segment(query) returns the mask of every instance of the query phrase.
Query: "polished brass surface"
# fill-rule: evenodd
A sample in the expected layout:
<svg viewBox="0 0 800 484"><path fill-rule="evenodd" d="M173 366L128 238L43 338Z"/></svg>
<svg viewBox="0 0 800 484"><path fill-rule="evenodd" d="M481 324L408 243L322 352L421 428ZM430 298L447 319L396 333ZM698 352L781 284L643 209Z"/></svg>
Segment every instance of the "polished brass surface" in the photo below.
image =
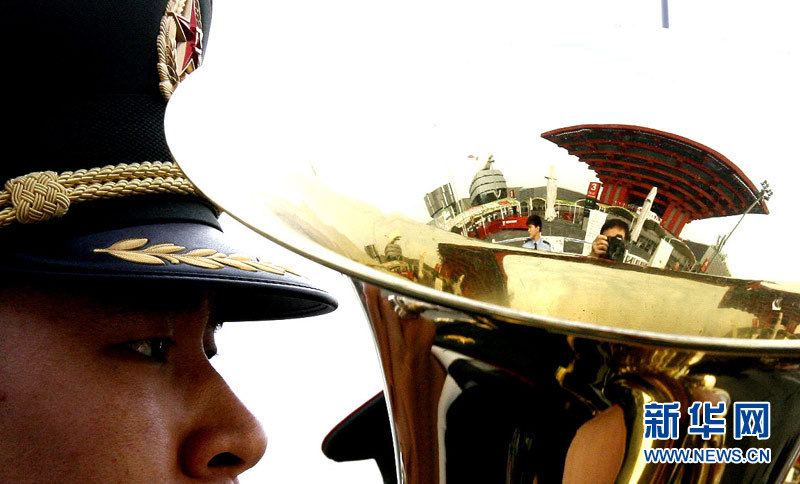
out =
<svg viewBox="0 0 800 484"><path fill-rule="evenodd" d="M372 325L385 376L387 400L390 406L400 482L408 484L519 483L605 484L783 482L792 469L800 440L800 410L794 397L800 389L800 343L795 334L800 294L797 284L718 277L635 266L570 254L548 253L487 242L452 233L398 213L387 214L364 201L330 189L318 177L287 170L279 184L232 191L219 175L188 166L187 174L204 192L237 218L272 239L354 277ZM729 432L706 440L686 433L686 409L695 402L771 401L772 436L768 441L732 440ZM771 448L771 464L685 464L645 463L642 450L660 448ZM644 404L650 402L680 402L683 415L679 440L654 440L643 437Z"/></svg>
<svg viewBox="0 0 800 484"><path fill-rule="evenodd" d="M800 480L793 466L800 448L800 342L796 334L800 320L800 283L753 278L720 277L691 272L637 266L565 253L536 251L453 233L453 223L436 224L424 213L423 198L447 180L437 170L440 159L422 152L391 170L382 161L391 144L360 157L360 164L349 163L349 153L285 160L269 151L269 143L245 143L269 134L275 138L284 121L278 115L270 119L272 132L253 121L225 139L216 136L236 114L226 111L226 98L212 127L197 126L188 136L171 138L172 149L192 183L234 217L274 241L353 278L371 322L385 377L385 389L392 419L399 479L404 484L513 484L778 483ZM727 433L705 440L686 433L686 408L694 402L741 402L770 401L773 433L769 440L732 439L730 407ZM660 448L692 449L771 448L773 460L767 464L647 464L642 450ZM681 402L681 437L674 441L644 438L644 404ZM171 105L189 124L205 117L205 103L180 104L203 75L200 71L183 83ZM787 265L797 263L793 254L785 255ZM392 142L406 143L403 130ZM305 130L308 113L297 116ZM306 142L317 143L316 132ZM283 144L283 154L294 152Z"/></svg>
<svg viewBox="0 0 800 484"><path fill-rule="evenodd" d="M797 357L778 359L610 342L555 333L518 322L465 314L404 298L373 285L357 284L371 321L384 369L404 483L538 482L591 483L599 484L783 482L800 435L795 395L800 389ZM651 402L680 402L683 410L695 402L726 402L764 400L772 402L772 438L764 442L752 437L734 441L729 434L712 436L709 440L686 433L685 415L678 440L645 439L643 404ZM769 447L774 458L770 464L687 464L645 463L642 450L660 448L692 449Z"/></svg>
<svg viewBox="0 0 800 484"><path fill-rule="evenodd" d="M397 212L389 214L358 198L331 189L321 178L296 167L277 167L272 173L280 182L262 186L201 169L203 165L189 165L185 170L194 183L233 216L268 237L354 277L440 304L494 316L508 317L515 322L610 340L649 342L676 347L701 347L747 353L800 354L800 345L794 333L800 316L800 285L793 283L738 279L644 267L564 253L542 252L488 242L453 233Z"/></svg>

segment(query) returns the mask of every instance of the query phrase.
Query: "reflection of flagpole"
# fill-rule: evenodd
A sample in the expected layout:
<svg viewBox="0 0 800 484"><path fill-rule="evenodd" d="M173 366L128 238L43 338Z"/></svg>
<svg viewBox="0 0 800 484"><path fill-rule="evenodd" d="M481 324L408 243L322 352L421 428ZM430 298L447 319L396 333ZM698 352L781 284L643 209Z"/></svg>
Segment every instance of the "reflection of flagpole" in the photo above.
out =
<svg viewBox="0 0 800 484"><path fill-rule="evenodd" d="M669 23L668 4L668 0L661 0L662 20L662 27L665 28L669 28Z"/></svg>
<svg viewBox="0 0 800 484"><path fill-rule="evenodd" d="M731 231L718 242L716 250L709 262L707 267L710 267L711 263L715 260L717 256L722 250L725 244L744 218L755 206L764 200L768 201L774 192L769 187L768 183L766 180L761 183L762 189L759 193L756 200L753 202L741 216Z"/></svg>
<svg viewBox="0 0 800 484"><path fill-rule="evenodd" d="M555 204L557 196L557 181L556 177L555 166L551 164L548 178L547 176L546 195L545 220L549 222L553 221L556 217Z"/></svg>

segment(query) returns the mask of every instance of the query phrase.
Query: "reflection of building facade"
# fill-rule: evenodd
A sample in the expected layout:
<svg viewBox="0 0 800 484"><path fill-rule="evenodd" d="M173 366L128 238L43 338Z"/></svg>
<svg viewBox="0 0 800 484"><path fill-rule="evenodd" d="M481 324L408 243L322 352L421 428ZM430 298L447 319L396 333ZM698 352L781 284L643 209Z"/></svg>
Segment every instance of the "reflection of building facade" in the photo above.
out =
<svg viewBox="0 0 800 484"><path fill-rule="evenodd" d="M585 247L594 237L589 227L590 216L600 219L622 219L632 228L639 217L643 219L641 234L628 247L627 262L679 270L696 270L721 275L729 275L723 253L714 259L715 246L682 240L679 235L689 221L744 213L758 198L758 190L736 165L719 153L692 140L647 128L619 125L583 125L546 132L542 136L564 148L584 162L595 172L601 183L591 183L587 194L558 188L554 205L555 219L544 224L543 236L564 253L585 253ZM469 199L456 200L449 183L425 196L433 223L441 228L470 237L521 246L524 240L527 216L537 214L544 219L547 208L546 187L509 187L500 170L491 169L491 161L474 176ZM765 201L755 203L752 213L769 214Z"/></svg>

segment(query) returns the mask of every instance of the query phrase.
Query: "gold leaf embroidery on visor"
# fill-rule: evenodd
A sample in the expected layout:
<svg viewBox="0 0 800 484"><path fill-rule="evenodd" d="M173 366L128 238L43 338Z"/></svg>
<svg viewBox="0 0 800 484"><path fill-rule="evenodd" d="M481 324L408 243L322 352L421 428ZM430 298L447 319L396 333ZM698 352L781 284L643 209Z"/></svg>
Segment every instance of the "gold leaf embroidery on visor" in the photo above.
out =
<svg viewBox="0 0 800 484"><path fill-rule="evenodd" d="M123 239L105 248L95 248L94 253L106 253L118 258L131 262L141 264L160 265L185 263L197 267L209 269L220 269L226 266L250 272L267 272L282 275L287 272L299 276L299 274L284 267L263 261L259 259L254 260L250 256L239 254L226 255L213 249L198 248L187 251L185 247L169 243L161 243L147 246L149 239L144 238Z"/></svg>

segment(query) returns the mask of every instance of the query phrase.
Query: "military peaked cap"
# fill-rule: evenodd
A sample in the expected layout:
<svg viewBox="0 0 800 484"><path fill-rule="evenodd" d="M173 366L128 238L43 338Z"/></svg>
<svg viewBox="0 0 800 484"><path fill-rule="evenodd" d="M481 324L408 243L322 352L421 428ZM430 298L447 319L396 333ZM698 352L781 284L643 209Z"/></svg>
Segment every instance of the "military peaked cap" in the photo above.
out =
<svg viewBox="0 0 800 484"><path fill-rule="evenodd" d="M225 320L288 318L325 313L337 307L333 298L287 268L234 248L221 230L215 205L203 197L183 174L172 157L164 135L164 115L168 99L181 81L202 63L211 17L211 0L7 0L0 7L0 41L3 51L4 73L1 80L4 126L0 131L0 189L0 271L5 281L34 278L161 284L194 284L217 293L217 316Z"/></svg>

